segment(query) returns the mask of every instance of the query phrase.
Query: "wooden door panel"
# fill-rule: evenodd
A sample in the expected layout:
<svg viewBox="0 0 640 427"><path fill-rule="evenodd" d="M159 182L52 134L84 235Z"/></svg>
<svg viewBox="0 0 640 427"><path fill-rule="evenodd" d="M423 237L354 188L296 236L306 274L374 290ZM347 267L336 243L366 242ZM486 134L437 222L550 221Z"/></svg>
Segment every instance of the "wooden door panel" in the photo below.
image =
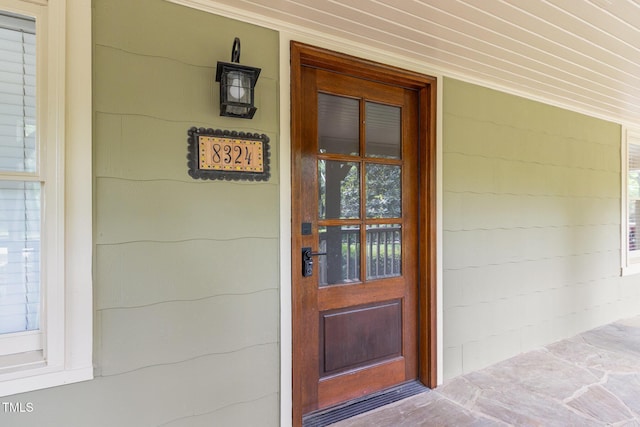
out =
<svg viewBox="0 0 640 427"><path fill-rule="evenodd" d="M349 306L348 308L320 312L320 377L322 378L384 361L401 356L402 348L402 301L398 299L393 301L378 302L372 305Z"/></svg>

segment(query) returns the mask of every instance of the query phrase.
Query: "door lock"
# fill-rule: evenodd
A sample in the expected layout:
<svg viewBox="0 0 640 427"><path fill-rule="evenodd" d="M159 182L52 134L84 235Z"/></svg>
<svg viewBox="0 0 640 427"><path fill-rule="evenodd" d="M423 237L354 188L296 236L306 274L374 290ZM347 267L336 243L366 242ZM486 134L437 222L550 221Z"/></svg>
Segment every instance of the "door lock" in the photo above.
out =
<svg viewBox="0 0 640 427"><path fill-rule="evenodd" d="M313 275L313 261L312 257L317 256L326 255L326 252L318 252L316 253L312 252L312 248L308 247L304 247L302 250L302 277L309 277Z"/></svg>

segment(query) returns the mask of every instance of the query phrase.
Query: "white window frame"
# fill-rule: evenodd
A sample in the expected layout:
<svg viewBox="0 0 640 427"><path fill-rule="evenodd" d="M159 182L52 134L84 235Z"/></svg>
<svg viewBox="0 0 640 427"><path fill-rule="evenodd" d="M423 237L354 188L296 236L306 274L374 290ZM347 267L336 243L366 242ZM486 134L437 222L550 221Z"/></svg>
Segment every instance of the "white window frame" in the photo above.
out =
<svg viewBox="0 0 640 427"><path fill-rule="evenodd" d="M622 162L621 169L622 173L621 194L622 203L621 214L621 242L622 246L621 251L622 267L621 269L622 275L640 274L640 250L633 251L629 251L629 211L628 188L629 158L629 146L632 144L640 146L640 129L623 128L622 137L622 151L621 156Z"/></svg>
<svg viewBox="0 0 640 427"><path fill-rule="evenodd" d="M32 351L42 351L43 347L43 339L42 328L37 328L39 329L7 334L0 334L0 373L6 363L2 363L2 356L5 356ZM36 140L38 154L36 160L35 171L0 171L0 178L4 181L10 181L26 183L28 182L32 183L43 182L47 180L42 172L42 163L41 158L42 148L42 142L40 137ZM44 29L44 21L40 15L36 13L32 13L30 17L37 18L41 25L36 29L36 33ZM13 28L16 25L21 26L17 22L10 18L4 19L1 20ZM41 79L36 83L36 88L44 85L44 81L38 72L35 77ZM43 47L37 46L36 53L41 56L37 58L37 62L41 62L45 59L39 54ZM44 111L41 105L36 106L38 117ZM45 230L41 230L41 241ZM39 93L36 97L36 101L40 100ZM42 211L39 216L44 217ZM43 192L40 197L45 197ZM37 132L37 136L40 136L40 132Z"/></svg>
<svg viewBox="0 0 640 427"><path fill-rule="evenodd" d="M46 183L46 206L43 212L43 242L42 251L43 265L41 299L43 305L41 321L42 341L41 350L11 354L0 356L0 397L86 380L93 379L92 352L93 313L91 268L92 262L92 163L91 144L92 137L91 66L91 0L0 0L0 9L36 18L37 58L37 105L42 174ZM5 341L20 337L19 333L0 342L0 346L16 345Z"/></svg>

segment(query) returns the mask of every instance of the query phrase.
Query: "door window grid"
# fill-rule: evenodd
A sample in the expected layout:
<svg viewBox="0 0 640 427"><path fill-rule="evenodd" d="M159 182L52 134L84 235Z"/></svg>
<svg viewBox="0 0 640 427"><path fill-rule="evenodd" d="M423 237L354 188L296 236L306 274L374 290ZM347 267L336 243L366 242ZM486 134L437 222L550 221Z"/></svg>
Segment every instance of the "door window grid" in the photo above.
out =
<svg viewBox="0 0 640 427"><path fill-rule="evenodd" d="M318 258L319 286L361 282L361 277L371 280L400 276L402 272L402 258L401 139L401 109L397 107L333 95L318 93L318 220L319 251L329 253ZM379 134L382 129L387 129L388 145ZM340 117L340 126L336 126L336 115ZM367 138L367 133L376 134L375 138ZM366 242L363 252L361 246L361 241ZM344 115L338 114L342 108L346 111ZM338 176L331 177L331 170ZM339 227L334 223L345 223Z"/></svg>

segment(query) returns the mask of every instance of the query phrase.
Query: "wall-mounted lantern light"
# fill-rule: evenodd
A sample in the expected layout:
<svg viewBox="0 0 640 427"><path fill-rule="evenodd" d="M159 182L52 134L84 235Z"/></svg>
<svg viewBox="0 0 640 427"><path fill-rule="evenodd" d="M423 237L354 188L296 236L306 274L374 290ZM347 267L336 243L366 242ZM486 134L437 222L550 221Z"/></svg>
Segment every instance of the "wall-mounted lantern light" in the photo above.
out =
<svg viewBox="0 0 640 427"><path fill-rule="evenodd" d="M254 105L254 88L260 73L262 69L248 66L243 66L239 64L240 56L240 39L236 37L233 44L231 62L217 62L216 82L220 82L220 116L226 116L252 119L257 109Z"/></svg>

